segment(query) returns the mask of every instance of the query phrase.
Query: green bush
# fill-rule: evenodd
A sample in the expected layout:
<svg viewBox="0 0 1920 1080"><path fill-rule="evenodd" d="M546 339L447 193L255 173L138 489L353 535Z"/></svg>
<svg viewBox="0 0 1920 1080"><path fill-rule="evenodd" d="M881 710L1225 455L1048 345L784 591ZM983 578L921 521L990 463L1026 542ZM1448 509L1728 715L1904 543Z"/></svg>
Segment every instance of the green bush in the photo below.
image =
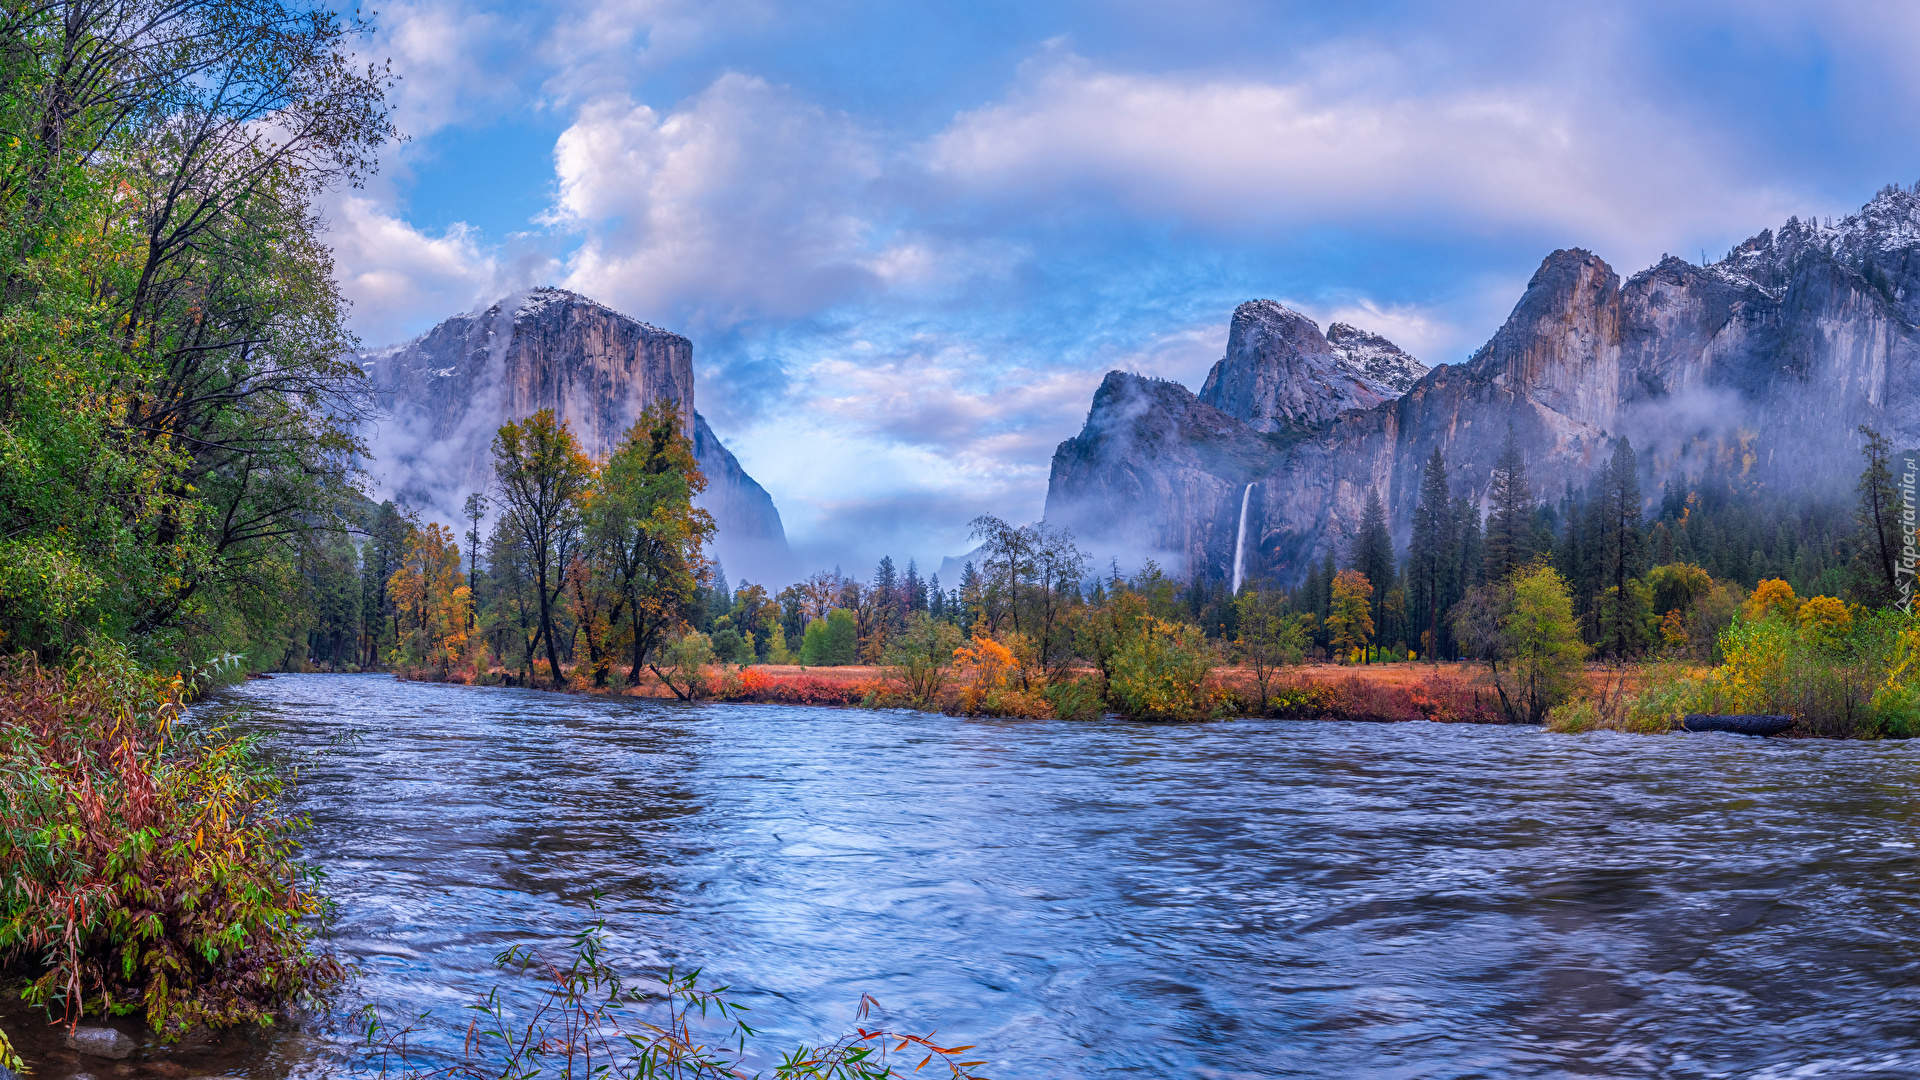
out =
<svg viewBox="0 0 1920 1080"><path fill-rule="evenodd" d="M928 709L936 708L955 661L954 654L961 641L958 628L949 623L933 619L924 611L911 614L903 631L889 642L885 656L889 677L900 684L908 700L915 706Z"/></svg>
<svg viewBox="0 0 1920 1080"><path fill-rule="evenodd" d="M805 666L843 666L857 663L857 623L852 613L842 609L833 609L825 619L810 620L803 636L799 663Z"/></svg>
<svg viewBox="0 0 1920 1080"><path fill-rule="evenodd" d="M770 1075L743 1070L766 1051L748 1045L760 1034L743 1021L748 1008L731 1000L729 986L700 986L701 971L667 971L652 978L635 978L612 967L604 957L604 921L598 919L574 935L570 956L549 956L523 944L496 955L495 965L538 980L544 992L529 1012L510 1013L499 993L490 991L476 1006L458 1062L415 1063L411 1038L431 1016L409 1010L399 1024L389 1025L377 1007L369 1010L363 1052L366 1072L399 1079L589 1077L599 1080L701 1080ZM868 1019L876 1000L861 995L854 1034L824 1044L796 1047L771 1062L772 1080L880 1080L921 1074L943 1075L952 1080L986 1080L973 1070L989 1063L972 1057L973 1045L948 1046Z"/></svg>
<svg viewBox="0 0 1920 1080"><path fill-rule="evenodd" d="M1100 682L1096 677L1086 676L1072 679L1052 682L1041 690L1042 697L1052 706L1056 719L1078 721L1097 719L1106 714L1105 701Z"/></svg>
<svg viewBox="0 0 1920 1080"><path fill-rule="evenodd" d="M707 635L691 630L679 638L667 643L661 654L666 668L656 667L652 670L664 680L675 694L685 700L694 700L707 695L711 692L706 670L717 658Z"/></svg>
<svg viewBox="0 0 1920 1080"><path fill-rule="evenodd" d="M1713 647L1723 662L1703 674L1668 666L1651 668L1639 693L1627 704L1623 729L1651 733L1667 731L1688 712L1793 715L1797 734L1831 738L1908 738L1920 733L1920 623L1896 610L1845 612L1829 603L1836 620L1803 619L1772 609L1757 617L1735 614Z"/></svg>
<svg viewBox="0 0 1920 1080"><path fill-rule="evenodd" d="M1589 698L1579 698L1551 707L1545 722L1546 730L1559 733L1576 734L1594 730L1603 726L1603 719L1594 702Z"/></svg>
<svg viewBox="0 0 1920 1080"><path fill-rule="evenodd" d="M718 629L711 635L711 644L715 656L722 661L730 663L750 663L756 657L751 647L733 627L726 626Z"/></svg>
<svg viewBox="0 0 1920 1080"><path fill-rule="evenodd" d="M1115 653L1107 693L1119 712L1136 719L1186 720L1208 717L1214 711L1203 686L1215 663L1214 649L1198 628L1149 617L1137 622Z"/></svg>

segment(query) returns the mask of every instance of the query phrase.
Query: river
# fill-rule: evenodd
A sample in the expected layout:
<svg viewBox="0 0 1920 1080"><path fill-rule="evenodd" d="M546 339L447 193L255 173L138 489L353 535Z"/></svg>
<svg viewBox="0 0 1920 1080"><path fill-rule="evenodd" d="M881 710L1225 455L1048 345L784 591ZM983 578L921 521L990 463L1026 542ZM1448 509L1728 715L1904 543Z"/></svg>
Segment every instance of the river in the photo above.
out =
<svg viewBox="0 0 1920 1080"><path fill-rule="evenodd" d="M585 699L517 690L400 683L382 676L282 676L219 695L195 713L272 733L277 752L310 756L295 802L314 822L307 844L339 906L336 945L365 969L358 992L398 1011L433 1010L428 1049L455 1046L464 1003L502 980L491 957L514 942L553 946L586 921L589 895L599 889L613 955L629 969L695 964L735 988L775 1047L846 1031L861 992L878 998L889 1023L979 1045L994 1080L1131 1077L1920 1076L1920 834L1914 780L1920 745L1752 740L1730 735L1568 736L1508 727L1237 722L1182 726L977 720L904 712ZM282 1031L220 1048L161 1054L112 1076L228 1074L315 1076L337 1072L344 1039Z"/></svg>

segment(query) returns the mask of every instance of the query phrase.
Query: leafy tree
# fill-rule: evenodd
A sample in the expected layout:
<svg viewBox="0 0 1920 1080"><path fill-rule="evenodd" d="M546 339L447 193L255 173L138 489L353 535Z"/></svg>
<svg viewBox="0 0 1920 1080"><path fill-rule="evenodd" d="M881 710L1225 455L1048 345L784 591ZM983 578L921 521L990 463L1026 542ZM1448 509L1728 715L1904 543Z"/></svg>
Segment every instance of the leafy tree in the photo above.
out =
<svg viewBox="0 0 1920 1080"><path fill-rule="evenodd" d="M716 528L710 515L692 504L706 486L675 402L663 401L646 408L624 434L601 470L587 518L588 543L621 604L612 619L624 617L631 663L629 679L637 682L651 652L686 624L700 576L707 570L703 549Z"/></svg>
<svg viewBox="0 0 1920 1080"><path fill-rule="evenodd" d="M277 607L258 603L262 588L281 586L317 531L340 531L353 493L354 421L366 403L361 372L342 359L352 344L311 199L327 187L362 176L393 129L383 101L384 77L348 63L353 32L326 10L254 3L13 4L0 24L0 380L0 627L7 647L54 650L77 635L104 631L164 652L218 652L225 615Z"/></svg>
<svg viewBox="0 0 1920 1080"><path fill-rule="evenodd" d="M565 587L565 570L571 563L582 534L581 499L594 479L594 464L582 454L568 424L557 420L552 410L542 408L524 422L510 422L499 429L492 447L504 510L502 518L523 542L531 570L539 615L539 626L555 687L563 684L552 609Z"/></svg>
<svg viewBox="0 0 1920 1080"><path fill-rule="evenodd" d="M957 627L934 619L923 609L908 615L902 632L891 641L886 657L890 677L900 682L913 702L918 706L927 707L937 702L954 663L955 652L962 643Z"/></svg>
<svg viewBox="0 0 1920 1080"><path fill-rule="evenodd" d="M1128 716L1144 719L1182 720L1203 718L1212 711L1203 687L1214 665L1213 646L1198 628L1150 617L1135 622L1113 656L1113 674L1108 684L1109 697L1117 709Z"/></svg>
<svg viewBox="0 0 1920 1080"><path fill-rule="evenodd" d="M823 666L843 666L858 663L858 625L853 613L843 608L837 608L829 613L825 621L825 632L822 656L817 662Z"/></svg>
<svg viewBox="0 0 1920 1080"><path fill-rule="evenodd" d="M1538 564L1502 582L1492 582L1472 588L1455 610L1455 632L1463 647L1485 662L1504 712L1512 722L1538 723L1570 695L1588 647L1581 640L1566 582L1553 567Z"/></svg>
<svg viewBox="0 0 1920 1080"><path fill-rule="evenodd" d="M981 578L981 605L989 632L998 633L1002 627L1031 639L1039 667L1052 675L1062 674L1071 663L1073 634L1068 612L1080 601L1079 584L1090 566L1090 556L1077 546L1070 531L1045 524L1016 527L987 514L973 520L973 537L982 540L981 554L986 571ZM1021 671L1022 689L1030 689L1028 671Z"/></svg>
<svg viewBox="0 0 1920 1080"><path fill-rule="evenodd" d="M804 632L798 662L803 666L823 666L828 652L828 628L825 618L817 618L808 622Z"/></svg>
<svg viewBox="0 0 1920 1080"><path fill-rule="evenodd" d="M400 614L401 634L391 657L396 665L422 665L443 675L451 668L464 663L470 591L460 574L459 555L452 531L436 522L412 530L400 563L389 581L389 591Z"/></svg>
<svg viewBox="0 0 1920 1080"><path fill-rule="evenodd" d="M1514 578L1512 608L1504 627L1506 653L1515 693L1510 696L1529 724L1542 722L1549 710L1569 697L1588 648L1581 642L1573 616L1570 594L1563 579L1550 567L1539 567Z"/></svg>
<svg viewBox="0 0 1920 1080"><path fill-rule="evenodd" d="M753 646L752 654L746 662L769 657L775 640L780 636L780 610L777 604L769 598L764 587L742 581L735 593L735 604L729 615L730 622Z"/></svg>
<svg viewBox="0 0 1920 1080"><path fill-rule="evenodd" d="M1271 682L1281 667L1299 664L1311 640L1313 615L1291 613L1285 600L1280 594L1245 588L1233 601L1238 609L1238 635L1235 641L1237 659L1252 671L1259 694L1259 711L1264 713L1271 696Z"/></svg>
<svg viewBox="0 0 1920 1080"><path fill-rule="evenodd" d="M1748 621L1757 621L1776 614L1788 623L1794 621L1801 604L1790 584L1783 580L1771 579L1759 583L1744 605L1743 612Z"/></svg>
<svg viewBox="0 0 1920 1080"><path fill-rule="evenodd" d="M1694 564L1676 564L1659 565L1648 571L1645 580L1651 591L1651 601L1654 612L1663 616L1670 612L1678 612L1684 617L1698 600L1712 591L1714 584L1710 574Z"/></svg>
<svg viewBox="0 0 1920 1080"><path fill-rule="evenodd" d="M1333 583L1330 613L1326 619L1332 647L1343 657L1352 650L1366 648L1374 632L1369 599L1372 589L1366 578L1355 570L1339 571Z"/></svg>

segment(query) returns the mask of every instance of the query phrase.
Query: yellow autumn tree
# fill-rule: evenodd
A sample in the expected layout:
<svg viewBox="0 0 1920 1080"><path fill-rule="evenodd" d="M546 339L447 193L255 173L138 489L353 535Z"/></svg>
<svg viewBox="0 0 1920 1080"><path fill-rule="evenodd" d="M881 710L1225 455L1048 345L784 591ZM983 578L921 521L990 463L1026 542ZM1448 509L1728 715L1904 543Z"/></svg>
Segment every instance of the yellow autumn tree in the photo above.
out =
<svg viewBox="0 0 1920 1080"><path fill-rule="evenodd" d="M1817 596L1808 599L1799 608L1797 618L1802 627L1830 633L1843 633L1852 627L1853 617L1845 603L1833 597Z"/></svg>
<svg viewBox="0 0 1920 1080"><path fill-rule="evenodd" d="M398 613L401 633L390 657L397 668L426 668L442 679L453 669L465 665L468 636L466 616L471 593L460 565L460 555L450 528L431 522L424 527L411 530L401 562L388 581L388 591Z"/></svg>
<svg viewBox="0 0 1920 1080"><path fill-rule="evenodd" d="M1340 571L1333 582L1330 610L1325 623L1336 655L1344 655L1367 646L1374 632L1370 600L1371 586L1365 575L1353 570Z"/></svg>
<svg viewBox="0 0 1920 1080"><path fill-rule="evenodd" d="M1743 613L1748 620L1756 621L1776 612L1789 621L1793 620L1800 604L1790 584L1780 578L1760 581L1746 602Z"/></svg>

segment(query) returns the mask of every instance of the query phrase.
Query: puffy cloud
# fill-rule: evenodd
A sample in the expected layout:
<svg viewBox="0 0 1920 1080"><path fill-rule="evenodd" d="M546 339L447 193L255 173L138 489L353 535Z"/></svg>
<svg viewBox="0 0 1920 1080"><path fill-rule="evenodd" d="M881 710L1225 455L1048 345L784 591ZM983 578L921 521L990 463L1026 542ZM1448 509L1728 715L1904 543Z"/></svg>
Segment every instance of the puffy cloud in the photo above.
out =
<svg viewBox="0 0 1920 1080"><path fill-rule="evenodd" d="M802 318L864 294L912 255L892 255L876 242L875 224L860 212L860 189L880 173L875 154L850 120L791 97L759 79L727 73L678 110L664 113L620 95L584 105L554 149L559 192L552 223L582 231L586 239L568 264L567 285L639 312L677 312L700 327L723 327L754 317Z"/></svg>
<svg viewBox="0 0 1920 1080"><path fill-rule="evenodd" d="M326 215L342 292L354 304L350 322L366 344L376 346L402 339L454 313L470 309L499 274L498 257L467 227L460 223L433 237L411 226L364 192L351 191L332 197Z"/></svg>
<svg viewBox="0 0 1920 1080"><path fill-rule="evenodd" d="M1424 219L1450 227L1550 229L1575 242L1612 246L1611 257L1634 263L1652 261L1666 244L1708 228L1751 229L1803 203L1739 174L1710 134L1634 99L1594 94L1581 80L1451 87L1443 90L1357 85L1337 71L1280 82L1190 74L1136 74L1103 69L1078 56L1049 54L1035 61L1005 100L962 114L927 146L929 169L962 189L1009 198L1104 196L1133 214L1166 215L1218 230L1329 223L1407 224ZM1385 64L1344 51L1339 65Z"/></svg>
<svg viewBox="0 0 1920 1080"><path fill-rule="evenodd" d="M510 44L525 37L527 26L515 24L515 18L454 0L403 0L382 7L377 23L378 33L359 50L362 62L389 63L399 80L392 96L396 108L395 119L402 132L418 140L450 125L474 119L512 103L520 95L514 75L525 66L524 54Z"/></svg>

